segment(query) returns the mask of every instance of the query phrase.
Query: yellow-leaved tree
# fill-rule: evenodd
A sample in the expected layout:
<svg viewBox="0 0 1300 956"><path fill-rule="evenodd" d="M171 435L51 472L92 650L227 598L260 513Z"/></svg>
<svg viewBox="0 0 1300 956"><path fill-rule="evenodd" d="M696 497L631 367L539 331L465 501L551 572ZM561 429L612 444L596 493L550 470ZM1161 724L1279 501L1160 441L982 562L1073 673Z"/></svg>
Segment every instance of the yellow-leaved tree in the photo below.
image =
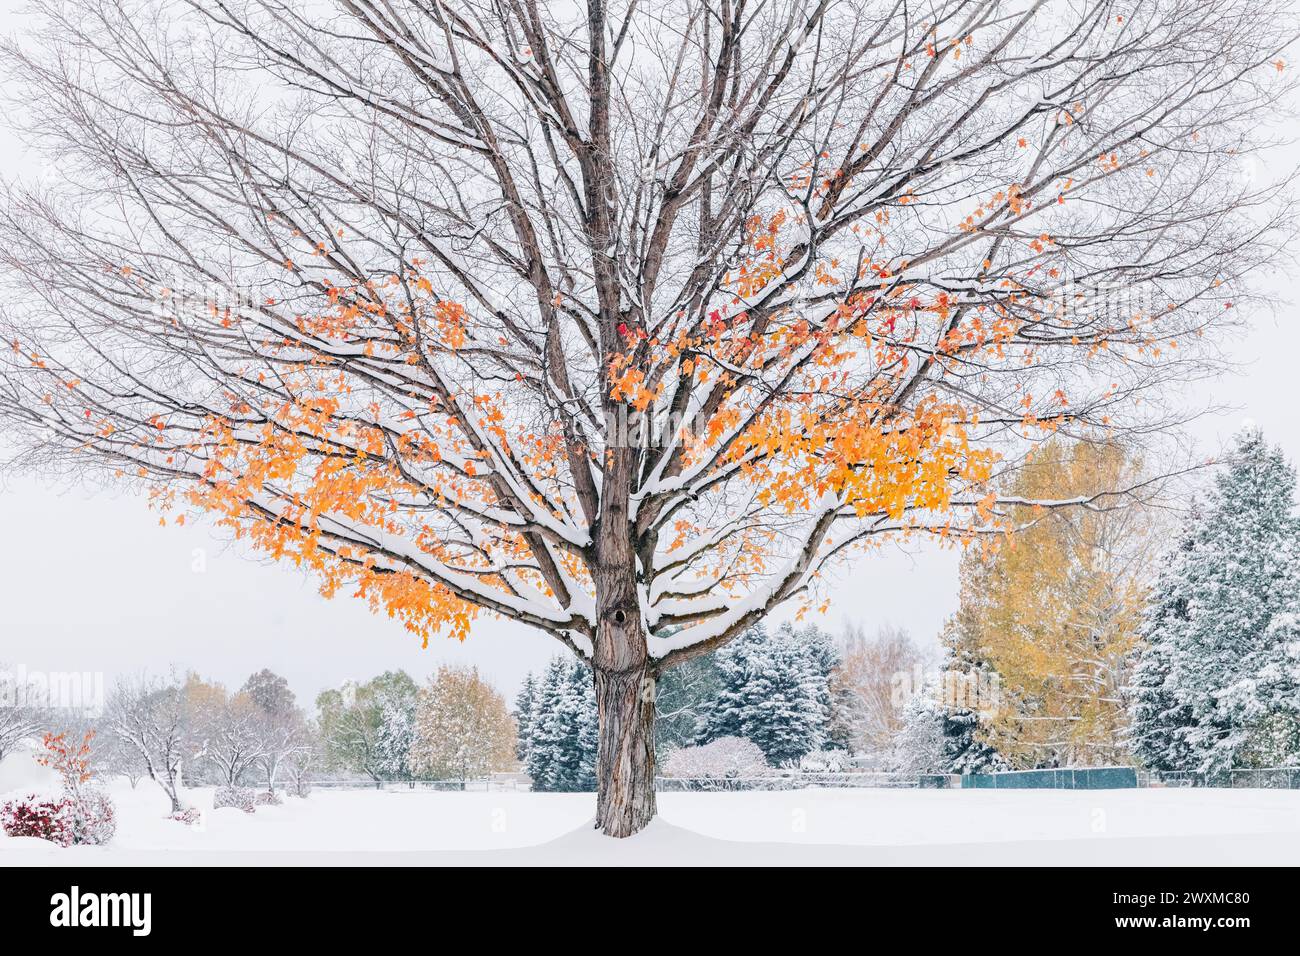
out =
<svg viewBox="0 0 1300 956"><path fill-rule="evenodd" d="M1030 501L1081 499L1088 503L1078 508L1046 510L1032 505L1013 507L1009 513L1019 530L996 547L969 551L962 559L960 608L943 635L957 669L974 666L997 673L999 693L982 721L982 735L1015 767L1128 763L1124 693L1128 663L1137 641L1159 526L1154 513L1139 497L1103 495L1110 488L1144 486L1143 463L1114 443L1051 441L1006 482L1004 498Z"/></svg>
<svg viewBox="0 0 1300 956"><path fill-rule="evenodd" d="M515 769L516 728L504 698L472 668L443 666L418 693L409 758L410 770L418 776L465 781Z"/></svg>

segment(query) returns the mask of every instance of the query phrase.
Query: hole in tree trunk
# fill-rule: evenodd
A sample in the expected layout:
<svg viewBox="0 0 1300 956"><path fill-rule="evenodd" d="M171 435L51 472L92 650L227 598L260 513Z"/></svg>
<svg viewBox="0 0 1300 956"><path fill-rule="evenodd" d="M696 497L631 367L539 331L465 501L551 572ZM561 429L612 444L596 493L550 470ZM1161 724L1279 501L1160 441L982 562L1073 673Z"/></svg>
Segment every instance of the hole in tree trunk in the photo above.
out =
<svg viewBox="0 0 1300 956"><path fill-rule="evenodd" d="M615 623L620 626L626 624L628 618L626 610L618 609L614 611L612 616Z"/></svg>

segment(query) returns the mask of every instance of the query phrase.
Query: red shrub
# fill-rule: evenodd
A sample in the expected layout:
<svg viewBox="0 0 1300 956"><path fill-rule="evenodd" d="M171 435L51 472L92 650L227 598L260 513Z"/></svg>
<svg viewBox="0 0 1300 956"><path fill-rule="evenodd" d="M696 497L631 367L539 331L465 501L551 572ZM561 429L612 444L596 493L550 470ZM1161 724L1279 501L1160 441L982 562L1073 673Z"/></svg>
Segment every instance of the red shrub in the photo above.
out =
<svg viewBox="0 0 1300 956"><path fill-rule="evenodd" d="M73 842L73 831L68 812L71 802L66 796L52 799L30 794L25 797L9 801L0 806L0 826L9 837L35 837L66 846Z"/></svg>

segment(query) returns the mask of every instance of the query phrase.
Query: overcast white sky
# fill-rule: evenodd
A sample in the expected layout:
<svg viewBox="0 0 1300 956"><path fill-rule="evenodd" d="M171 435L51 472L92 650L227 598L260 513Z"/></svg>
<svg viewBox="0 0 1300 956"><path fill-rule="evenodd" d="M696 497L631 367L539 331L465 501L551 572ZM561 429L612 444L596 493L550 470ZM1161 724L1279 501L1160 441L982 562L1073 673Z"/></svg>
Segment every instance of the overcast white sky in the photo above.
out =
<svg viewBox="0 0 1300 956"><path fill-rule="evenodd" d="M142 499L27 478L0 478L0 663L45 671L103 671L110 681L117 674L178 666L236 686L250 673L265 666L287 677L300 700L308 704L320 689L399 667L421 678L446 660L469 663L511 695L527 670L539 668L559 646L552 639L515 624L483 618L465 643L434 637L427 650L400 626L348 598L322 599L311 581L290 566L271 564L227 543L200 522L163 528ZM1261 287L1276 300L1275 314L1256 313L1252 333L1233 348L1235 357L1247 365L1243 374L1223 378L1195 400L1234 405L1234 411L1198 422L1193 434L1208 452L1215 449L1248 417L1295 460L1300 460L1300 424L1295 413L1294 360L1300 353L1300 330L1293 302L1294 267L1269 275ZM825 625L834 629L853 619L872 629L886 621L906 627L916 638L931 642L956 605L957 561L955 553L917 545L908 554L895 547L839 571ZM39 173L4 131L0 117L0 176ZM1300 151L1293 146L1273 150L1259 174L1270 178L1300 161ZM0 0L0 33L22 29L16 0ZM1278 136L1295 123L1280 110Z"/></svg>

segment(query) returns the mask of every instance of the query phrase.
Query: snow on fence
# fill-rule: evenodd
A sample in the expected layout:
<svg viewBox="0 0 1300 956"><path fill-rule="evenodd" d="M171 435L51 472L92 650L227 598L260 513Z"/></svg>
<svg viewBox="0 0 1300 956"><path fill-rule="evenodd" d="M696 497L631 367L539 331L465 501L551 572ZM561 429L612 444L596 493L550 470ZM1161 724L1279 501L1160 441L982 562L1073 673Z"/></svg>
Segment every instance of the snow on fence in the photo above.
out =
<svg viewBox="0 0 1300 956"><path fill-rule="evenodd" d="M921 786L949 787L958 786L964 789L1121 789L1136 788L1139 784L1136 769L1129 767L1098 767L1094 768L1065 768L954 775L935 775L921 781Z"/></svg>
<svg viewBox="0 0 1300 956"><path fill-rule="evenodd" d="M1268 768L1231 770L1214 772L1172 771L1152 772L1145 774L1149 779L1144 786L1227 788L1284 789L1300 789L1300 768Z"/></svg>
<svg viewBox="0 0 1300 956"><path fill-rule="evenodd" d="M745 777L656 777L656 789L663 792L684 791L787 790L811 788L914 788L918 786L917 775L874 772L791 772Z"/></svg>
<svg viewBox="0 0 1300 956"><path fill-rule="evenodd" d="M532 783L524 774L496 774L491 777L463 780L387 780L379 781L360 779L312 780L311 787L319 789L405 791L413 790L497 792L504 791L528 791Z"/></svg>

